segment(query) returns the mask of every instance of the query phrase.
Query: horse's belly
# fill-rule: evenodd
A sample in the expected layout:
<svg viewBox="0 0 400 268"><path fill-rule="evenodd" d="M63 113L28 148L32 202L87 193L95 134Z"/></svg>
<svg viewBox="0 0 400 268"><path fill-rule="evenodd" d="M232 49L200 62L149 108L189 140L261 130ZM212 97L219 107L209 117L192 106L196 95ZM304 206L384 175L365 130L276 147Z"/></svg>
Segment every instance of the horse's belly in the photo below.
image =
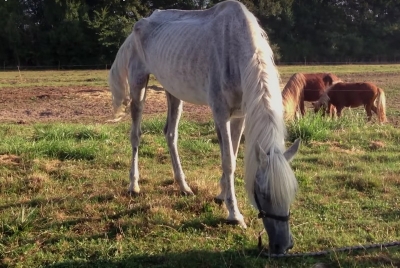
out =
<svg viewBox="0 0 400 268"><path fill-rule="evenodd" d="M183 81L178 81L175 79L170 79L168 82L168 79L164 79L156 78L161 84L164 88L164 89L175 97L179 99L193 104L204 105L208 105L207 93L205 89L194 85L191 83L186 83Z"/></svg>

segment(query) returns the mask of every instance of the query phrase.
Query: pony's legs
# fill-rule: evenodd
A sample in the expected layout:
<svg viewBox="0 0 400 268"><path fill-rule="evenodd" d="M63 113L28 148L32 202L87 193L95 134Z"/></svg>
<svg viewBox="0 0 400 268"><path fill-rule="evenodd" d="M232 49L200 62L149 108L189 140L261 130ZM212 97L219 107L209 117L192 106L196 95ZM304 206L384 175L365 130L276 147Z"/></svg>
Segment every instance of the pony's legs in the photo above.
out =
<svg viewBox="0 0 400 268"><path fill-rule="evenodd" d="M328 103L328 109L329 115L333 118L335 115L336 111L336 107L330 103Z"/></svg>
<svg viewBox="0 0 400 268"><path fill-rule="evenodd" d="M235 118L231 119L230 125L231 131L231 136L232 144L234 152L234 161L236 162L241 137L243 133L244 127L244 117L242 118ZM219 204L222 204L225 198L226 194L226 188L227 188L226 184L228 183L227 178L223 173L220 180L220 185L221 191L219 195L215 197L215 202ZM222 152L223 148L222 143L220 131L218 127L216 125L216 129L219 143L221 152L221 159L223 154Z"/></svg>
<svg viewBox="0 0 400 268"><path fill-rule="evenodd" d="M338 106L337 105L336 110L337 117L341 117L341 114L344 107L342 106Z"/></svg>
<svg viewBox="0 0 400 268"><path fill-rule="evenodd" d="M130 172L129 176L130 180L129 192L132 194L140 194L140 188L138 183L139 179L138 160L138 150L140 141L141 133L141 127L142 111L143 111L146 94L146 89L148 81L148 75L135 80L135 84L130 85L131 105L131 112L132 124L130 136L131 143L132 149L132 160Z"/></svg>
<svg viewBox="0 0 400 268"><path fill-rule="evenodd" d="M246 226L244 219L238 208L234 185L234 174L236 166L236 154L241 135L238 134L239 130L242 130L243 122L235 122L236 127L241 129L234 129L235 143L236 148L233 147L233 142L231 138L231 126L229 118L229 112L218 107L218 112L213 109L215 123L219 133L221 152L223 174L221 180L221 193L218 197L222 198L223 197L229 213L227 220L227 223L238 224L245 228Z"/></svg>
<svg viewBox="0 0 400 268"><path fill-rule="evenodd" d="M372 117L372 108L373 104L368 104L364 106L366 107L365 108L367 115L368 122L369 121L371 121Z"/></svg>
<svg viewBox="0 0 400 268"><path fill-rule="evenodd" d="M193 195L192 191L186 182L184 173L182 169L177 147L178 133L178 124L181 116L182 110L182 101L176 98L167 92L166 93L167 101L168 105L168 109L167 122L164 128L164 133L168 146L171 158L175 180L179 185L181 192L186 195Z"/></svg>
<svg viewBox="0 0 400 268"><path fill-rule="evenodd" d="M299 104L300 111L302 116L304 116L306 111L305 112L305 107L304 100L305 99L301 98Z"/></svg>
<svg viewBox="0 0 400 268"><path fill-rule="evenodd" d="M378 115L378 111L377 107L373 104L371 108L374 113Z"/></svg>

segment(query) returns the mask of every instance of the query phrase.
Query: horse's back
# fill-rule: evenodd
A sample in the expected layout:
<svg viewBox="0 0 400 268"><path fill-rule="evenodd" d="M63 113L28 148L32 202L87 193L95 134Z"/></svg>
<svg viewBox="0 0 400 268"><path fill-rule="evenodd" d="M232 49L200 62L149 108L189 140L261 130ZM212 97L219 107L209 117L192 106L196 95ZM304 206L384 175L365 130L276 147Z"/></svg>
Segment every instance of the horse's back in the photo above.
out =
<svg viewBox="0 0 400 268"><path fill-rule="evenodd" d="M173 9L161 10L157 9L146 19L149 19L156 23L177 22L194 22L203 23L210 20L217 19L219 16L234 15L238 12L244 11L243 10L244 5L237 1L227 0L216 5L208 9L202 10L185 10Z"/></svg>
<svg viewBox="0 0 400 268"><path fill-rule="evenodd" d="M142 60L150 73L154 74L158 81L174 96L185 101L197 104L209 104L207 88L215 77L221 80L220 85L228 85L233 90L237 91L240 86L241 65L250 59L257 49L251 36L253 29L260 30L259 26L254 16L240 3L236 1L227 1L218 4L209 9L200 11L168 10L154 12L150 17L140 20L134 28L136 36L136 41L142 49L144 55Z"/></svg>
<svg viewBox="0 0 400 268"><path fill-rule="evenodd" d="M331 103L336 106L352 107L356 107L370 103L376 98L378 92L378 88L372 83L367 82L361 83L349 83L341 82L332 86L332 87L328 93Z"/></svg>

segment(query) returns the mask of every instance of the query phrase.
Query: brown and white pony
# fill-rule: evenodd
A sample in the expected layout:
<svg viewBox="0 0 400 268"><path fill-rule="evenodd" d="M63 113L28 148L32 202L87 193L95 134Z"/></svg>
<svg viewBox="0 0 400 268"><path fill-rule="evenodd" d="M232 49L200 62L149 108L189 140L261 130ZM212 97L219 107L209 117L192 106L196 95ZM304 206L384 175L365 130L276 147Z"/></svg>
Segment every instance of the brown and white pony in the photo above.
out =
<svg viewBox="0 0 400 268"><path fill-rule="evenodd" d="M295 116L299 109L302 115L306 114L305 113L304 101L308 101L310 102L317 101L321 96L325 89L331 85L336 82L341 81L336 75L329 73L295 73L289 80L285 86L282 92L283 103L285 111L285 116L286 120L292 120ZM332 106L327 108L333 108Z"/></svg>
<svg viewBox="0 0 400 268"><path fill-rule="evenodd" d="M334 105L337 110L337 115L339 118L344 107L358 107L362 105L364 106L368 117L368 121L370 121L372 116L372 110L378 115L378 121L381 123L387 122L386 113L386 98L383 90L372 83L367 82L363 83L351 83L339 82L326 89L319 100L313 104L315 113L323 106Z"/></svg>

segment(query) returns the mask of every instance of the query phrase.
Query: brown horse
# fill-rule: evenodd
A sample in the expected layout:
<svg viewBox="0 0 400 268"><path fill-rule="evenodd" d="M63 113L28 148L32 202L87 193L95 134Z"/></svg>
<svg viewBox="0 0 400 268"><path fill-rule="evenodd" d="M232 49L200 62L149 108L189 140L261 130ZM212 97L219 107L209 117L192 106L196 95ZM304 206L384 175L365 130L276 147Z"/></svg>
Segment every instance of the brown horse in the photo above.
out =
<svg viewBox="0 0 400 268"><path fill-rule="evenodd" d="M287 120L292 120L295 116L299 109L302 115L306 114L305 113L304 101L316 101L320 98L326 87L327 87L340 80L337 76L329 73L295 73L289 80L284 88L282 92L283 103L285 111L285 116ZM328 107L331 109L334 107Z"/></svg>
<svg viewBox="0 0 400 268"><path fill-rule="evenodd" d="M380 123L387 122L386 113L386 100L384 91L372 83L351 83L339 82L327 88L318 101L313 104L315 113L322 107L320 106L333 105L337 108L337 116L341 117L341 112L344 107L357 107L364 105L369 121L371 120L372 114L371 110L377 114Z"/></svg>

